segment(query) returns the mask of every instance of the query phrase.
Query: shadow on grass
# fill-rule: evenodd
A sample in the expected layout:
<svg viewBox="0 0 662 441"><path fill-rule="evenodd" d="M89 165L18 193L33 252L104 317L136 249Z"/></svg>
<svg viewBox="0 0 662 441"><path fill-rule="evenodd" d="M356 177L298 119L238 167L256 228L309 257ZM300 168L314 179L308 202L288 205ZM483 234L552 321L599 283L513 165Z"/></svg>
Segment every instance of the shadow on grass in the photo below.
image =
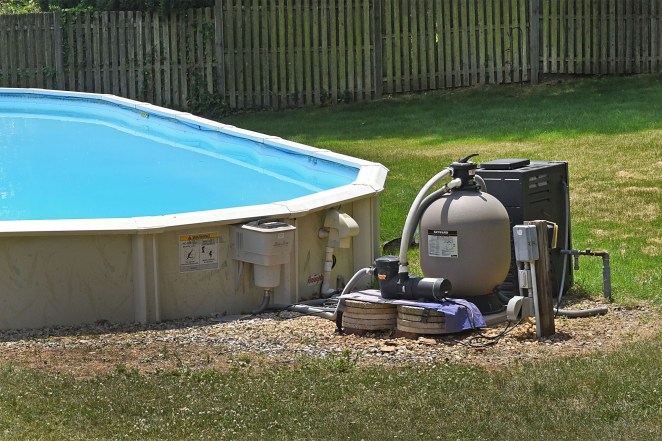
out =
<svg viewBox="0 0 662 441"><path fill-rule="evenodd" d="M223 122L312 144L318 144L327 140L353 141L385 138L390 139L415 139L422 147L467 140L492 142L564 137L592 134L630 133L662 127L662 75L642 75L625 77L598 77L558 80L535 86L523 85L485 86L384 99L372 102L323 108L298 109L279 112L244 113L225 118Z"/></svg>

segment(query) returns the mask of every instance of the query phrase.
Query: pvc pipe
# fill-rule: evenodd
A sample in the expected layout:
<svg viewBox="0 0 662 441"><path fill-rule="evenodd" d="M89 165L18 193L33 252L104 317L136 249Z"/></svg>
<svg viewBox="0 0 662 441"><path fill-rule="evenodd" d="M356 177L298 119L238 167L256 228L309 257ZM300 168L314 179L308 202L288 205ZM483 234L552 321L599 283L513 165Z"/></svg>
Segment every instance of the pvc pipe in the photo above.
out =
<svg viewBox="0 0 662 441"><path fill-rule="evenodd" d="M428 181L421 189L410 207L403 229L400 249L399 260L400 265L399 270L400 273L408 273L408 261L407 254L409 247L408 238L410 238L416 226L414 220L417 210L425 196L431 188L443 179L451 175L452 169L448 167L444 169ZM461 181L457 179L460 182L454 186L461 185ZM450 185L453 181L447 185L451 189Z"/></svg>
<svg viewBox="0 0 662 441"><path fill-rule="evenodd" d="M328 298L336 292L336 288L330 288L330 283L331 273L333 266L333 256L334 248L327 245L325 252L325 260L324 267L323 280L320 293L321 297Z"/></svg>
<svg viewBox="0 0 662 441"><path fill-rule="evenodd" d="M608 301L612 301L611 288L611 278L610 261L610 257L608 251L604 251L602 255L603 261L603 295Z"/></svg>

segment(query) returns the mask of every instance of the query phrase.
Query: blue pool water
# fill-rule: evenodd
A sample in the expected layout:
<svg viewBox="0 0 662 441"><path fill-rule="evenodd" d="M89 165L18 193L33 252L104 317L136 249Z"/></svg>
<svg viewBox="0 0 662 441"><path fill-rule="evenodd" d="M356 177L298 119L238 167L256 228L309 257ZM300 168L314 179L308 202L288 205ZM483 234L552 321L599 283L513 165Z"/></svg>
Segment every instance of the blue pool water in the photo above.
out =
<svg viewBox="0 0 662 441"><path fill-rule="evenodd" d="M98 100L66 99L24 94L0 94L0 220L33 220L117 218L164 215L263 204L288 200L349 184L356 179L358 169L299 153L290 152L247 139L187 124L165 117Z"/></svg>

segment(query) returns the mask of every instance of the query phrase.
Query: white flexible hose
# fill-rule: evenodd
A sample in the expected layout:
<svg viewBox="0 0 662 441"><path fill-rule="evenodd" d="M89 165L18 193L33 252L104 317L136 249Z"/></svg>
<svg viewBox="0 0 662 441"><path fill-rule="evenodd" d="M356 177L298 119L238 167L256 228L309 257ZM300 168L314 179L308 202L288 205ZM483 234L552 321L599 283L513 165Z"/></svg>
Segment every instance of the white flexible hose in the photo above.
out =
<svg viewBox="0 0 662 441"><path fill-rule="evenodd" d="M416 226L414 221L416 213L422 201L431 188L443 179L451 175L453 169L449 168L445 168L431 179L423 186L414 200L410 208L403 228L403 232L401 236L401 241L399 259L400 264L399 268L399 272L408 272L408 260L407 255L409 247L409 240ZM449 189L461 184L461 180L457 179L448 183ZM451 186L454 181L458 181L458 183Z"/></svg>

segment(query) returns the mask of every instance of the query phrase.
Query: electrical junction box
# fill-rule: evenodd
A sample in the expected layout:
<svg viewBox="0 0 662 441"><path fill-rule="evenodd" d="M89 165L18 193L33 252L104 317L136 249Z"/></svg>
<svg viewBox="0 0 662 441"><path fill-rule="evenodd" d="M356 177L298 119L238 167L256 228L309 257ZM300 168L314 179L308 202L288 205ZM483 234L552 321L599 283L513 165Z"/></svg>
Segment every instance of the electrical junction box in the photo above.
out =
<svg viewBox="0 0 662 441"><path fill-rule="evenodd" d="M232 249L233 259L258 265L265 266L280 265L288 262L293 248L295 227L284 222L276 221L256 221L241 225L232 226L233 245Z"/></svg>
<svg viewBox="0 0 662 441"><path fill-rule="evenodd" d="M486 183L486 192L497 198L505 207L510 219L511 228L524 223L524 221L545 220L558 224L558 239L557 248L553 249L550 256L550 262L552 270L552 282L555 298L559 293L563 267L563 255L559 252L565 245L566 233L569 238L568 249L572 249L570 215L566 208L566 188L569 183L567 162L543 161L530 160L522 158L506 158L481 163L481 167L475 171ZM513 245L510 272L503 284L498 287L499 291L508 297L516 296L518 289L518 283L515 250ZM569 289L573 282L572 265L568 261L563 291Z"/></svg>
<svg viewBox="0 0 662 441"><path fill-rule="evenodd" d="M513 245L516 261L523 262L531 262L539 259L539 250L537 236L537 228L533 225L516 225L513 229Z"/></svg>

